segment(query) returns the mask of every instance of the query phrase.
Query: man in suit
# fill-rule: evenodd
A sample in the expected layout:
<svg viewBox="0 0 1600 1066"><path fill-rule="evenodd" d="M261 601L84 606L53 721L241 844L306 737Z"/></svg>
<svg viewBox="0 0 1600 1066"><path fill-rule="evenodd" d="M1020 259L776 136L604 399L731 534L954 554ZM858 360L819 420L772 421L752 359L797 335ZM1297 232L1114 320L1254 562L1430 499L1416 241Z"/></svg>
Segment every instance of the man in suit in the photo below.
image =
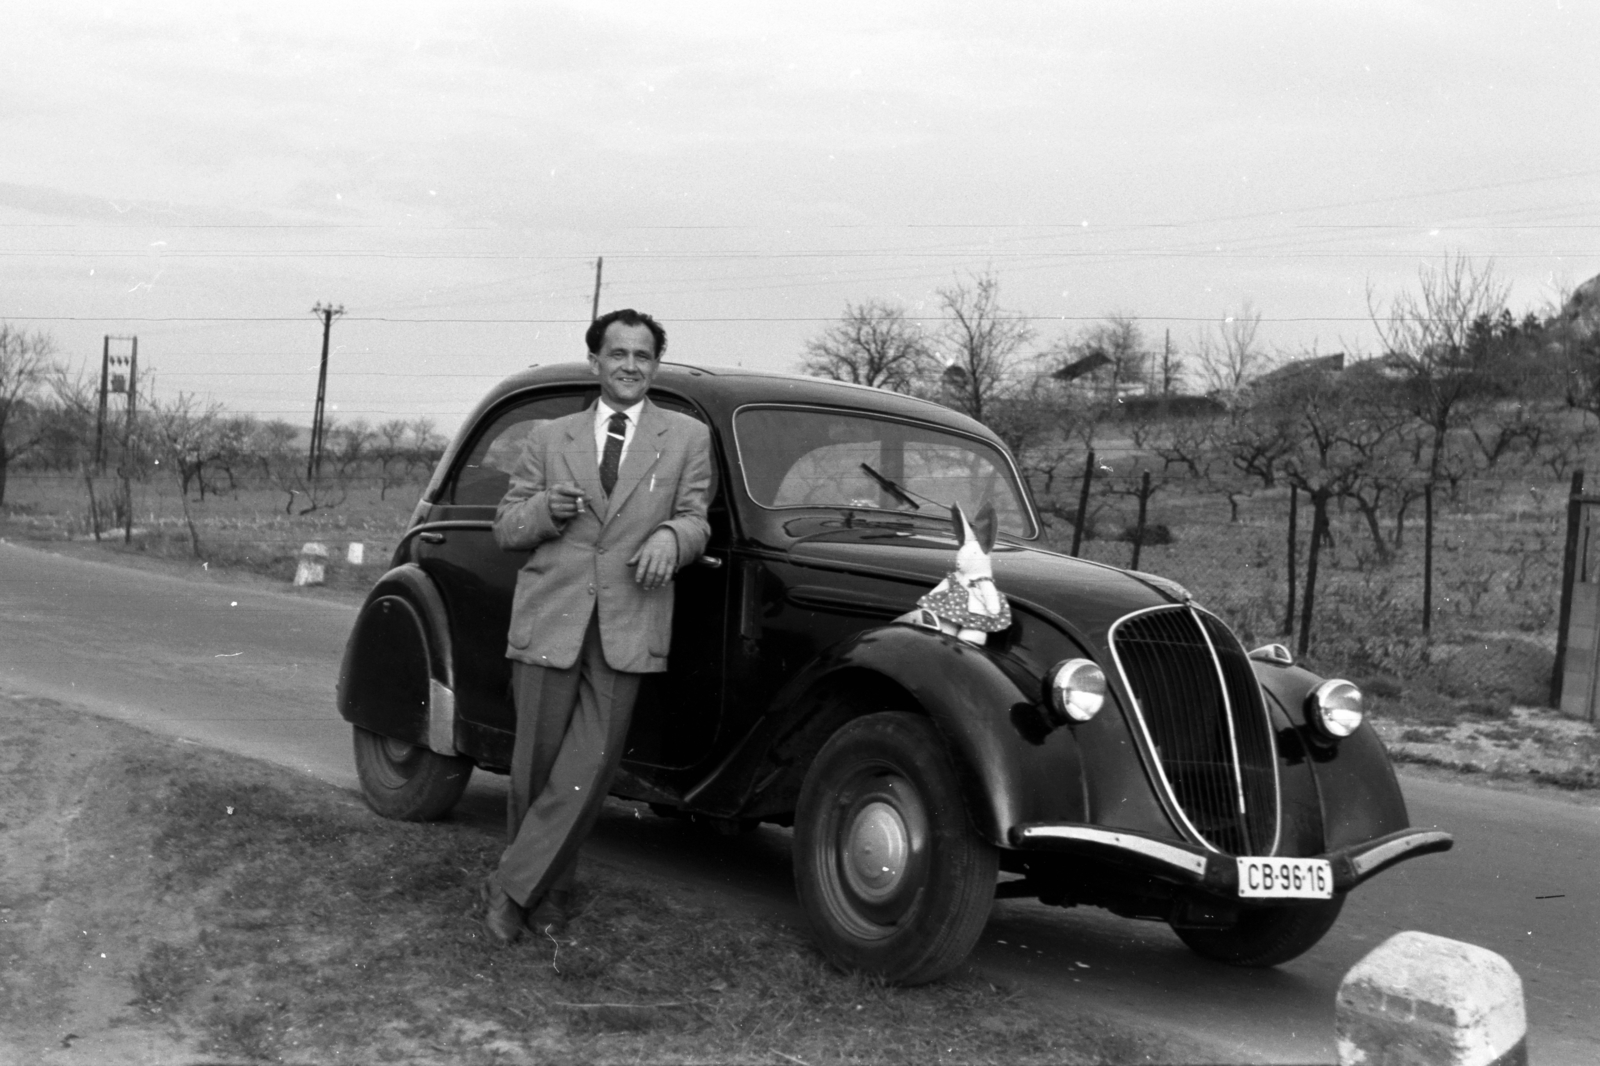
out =
<svg viewBox="0 0 1600 1066"><path fill-rule="evenodd" d="M709 430L693 418L658 408L646 398L666 345L665 332L651 317L626 308L598 318L586 333L589 368L600 381L600 399L582 412L539 425L531 432L495 520L495 538L503 549L532 552L518 575L508 636L517 719L508 802L509 844L487 886L486 924L497 941L510 944L525 928L557 933L567 921L578 852L605 799L624 746L635 698L643 674L665 671L670 644L675 571L700 557L710 533L706 517L712 474Z"/></svg>

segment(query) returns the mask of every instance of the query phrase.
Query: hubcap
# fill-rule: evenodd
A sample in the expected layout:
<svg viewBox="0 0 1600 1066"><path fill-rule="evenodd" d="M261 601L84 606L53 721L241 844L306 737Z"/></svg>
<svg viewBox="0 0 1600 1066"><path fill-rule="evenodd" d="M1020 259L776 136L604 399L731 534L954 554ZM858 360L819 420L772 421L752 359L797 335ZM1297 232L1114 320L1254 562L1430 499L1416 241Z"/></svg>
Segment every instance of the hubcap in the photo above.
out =
<svg viewBox="0 0 1600 1066"><path fill-rule="evenodd" d="M898 809L883 801L874 801L867 804L856 813L847 831L843 866L845 877L852 891L865 901L880 904L892 897L900 888L904 878L910 849L910 840L906 824Z"/></svg>
<svg viewBox="0 0 1600 1066"><path fill-rule="evenodd" d="M384 753L392 764L403 764L411 757L414 751L414 746L404 741L389 737L383 737L383 744Z"/></svg>

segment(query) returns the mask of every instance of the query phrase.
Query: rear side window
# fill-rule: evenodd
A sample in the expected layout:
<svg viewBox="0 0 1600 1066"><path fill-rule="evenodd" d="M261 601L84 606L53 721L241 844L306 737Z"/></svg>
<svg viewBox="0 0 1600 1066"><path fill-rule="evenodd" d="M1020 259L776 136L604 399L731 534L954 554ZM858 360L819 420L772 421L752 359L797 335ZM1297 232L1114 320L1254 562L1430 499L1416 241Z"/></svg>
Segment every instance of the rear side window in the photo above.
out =
<svg viewBox="0 0 1600 1066"><path fill-rule="evenodd" d="M442 499L451 504L497 506L510 487L510 477L519 459L527 436L538 424L583 410L593 399L592 392L565 392L553 394L546 393L515 404L496 415L473 443L465 460L458 468Z"/></svg>
<svg viewBox="0 0 1600 1066"><path fill-rule="evenodd" d="M583 410L594 402L598 390L589 390L542 394L514 404L494 416L472 445L464 462L459 467L441 498L447 504L497 506L510 487L510 478L519 460L527 435L539 424ZM687 401L669 394L651 393L651 401L664 409L679 412L704 422L705 416Z"/></svg>

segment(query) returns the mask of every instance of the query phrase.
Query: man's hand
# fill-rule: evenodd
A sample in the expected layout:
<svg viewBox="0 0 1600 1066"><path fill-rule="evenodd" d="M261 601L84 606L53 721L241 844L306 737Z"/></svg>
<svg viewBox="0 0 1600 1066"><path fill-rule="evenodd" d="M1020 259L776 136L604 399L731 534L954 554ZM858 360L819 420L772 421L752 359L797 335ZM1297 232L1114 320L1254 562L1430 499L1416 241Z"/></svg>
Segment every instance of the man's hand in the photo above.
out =
<svg viewBox="0 0 1600 1066"><path fill-rule="evenodd" d="M635 581L644 591L651 591L666 585L672 578L678 566L678 546L676 537L670 528L657 529L627 564L635 567Z"/></svg>
<svg viewBox="0 0 1600 1066"><path fill-rule="evenodd" d="M586 495L576 484L569 482L561 482L550 487L547 498L549 508L552 518L559 522L565 522L582 513L587 505Z"/></svg>

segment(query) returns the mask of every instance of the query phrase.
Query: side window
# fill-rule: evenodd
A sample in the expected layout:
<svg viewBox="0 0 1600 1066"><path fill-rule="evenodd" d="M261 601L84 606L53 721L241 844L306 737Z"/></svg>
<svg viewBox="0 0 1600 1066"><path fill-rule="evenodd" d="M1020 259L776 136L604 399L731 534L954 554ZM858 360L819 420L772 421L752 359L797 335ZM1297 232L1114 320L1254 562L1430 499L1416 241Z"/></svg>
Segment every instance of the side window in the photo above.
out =
<svg viewBox="0 0 1600 1066"><path fill-rule="evenodd" d="M651 392L650 401L663 409L682 414L708 425L709 421L701 411L687 400L670 394ZM712 479L709 509L713 515L726 511L726 503L720 491L721 477L714 444L713 446L712 467Z"/></svg>
<svg viewBox="0 0 1600 1066"><path fill-rule="evenodd" d="M580 411L593 399L592 393L581 392L544 393L515 404L496 415L474 441L464 461L456 470L442 497L448 504L497 506L510 486L510 477L520 457L525 439L535 426L547 421Z"/></svg>
<svg viewBox="0 0 1600 1066"><path fill-rule="evenodd" d="M700 410L688 401L670 394L652 392L649 397L652 403L663 409L683 414L703 423L708 421Z"/></svg>

